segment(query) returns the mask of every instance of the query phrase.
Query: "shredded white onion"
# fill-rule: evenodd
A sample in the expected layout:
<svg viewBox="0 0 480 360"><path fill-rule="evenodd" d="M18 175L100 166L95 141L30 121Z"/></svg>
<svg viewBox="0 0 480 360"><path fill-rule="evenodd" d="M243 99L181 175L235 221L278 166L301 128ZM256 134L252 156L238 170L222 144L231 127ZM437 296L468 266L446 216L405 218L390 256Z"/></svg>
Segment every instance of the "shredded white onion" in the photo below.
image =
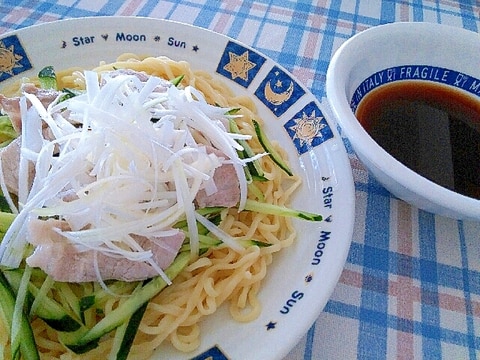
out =
<svg viewBox="0 0 480 360"><path fill-rule="evenodd" d="M192 254L198 254L199 244L196 221L200 222L235 250L241 248L237 242L195 211L194 200L197 193L203 188L209 195L218 189L213 179L214 170L226 163L233 164L240 186L239 210L244 207L247 194L247 183L243 168L250 159L240 159L236 150L243 150L237 139L248 140L251 136L231 133L226 129L226 109L209 105L200 92L192 87L178 88L162 79L153 76L143 83L136 75L124 73L100 77L94 72L87 70L84 74L86 86L85 93L60 103L56 101L45 108L35 95L26 94L22 101L22 153L20 167L20 179L26 179L29 163L35 165L35 179L29 190L25 180L20 183L19 197L21 205L19 213L0 245L0 264L18 268L23 256L26 230L30 216L59 216L68 222L70 230L61 232L70 241L81 249L88 249L137 261L151 262L151 253L143 251L129 235L134 234L150 237L173 233L171 226L181 219L187 219ZM42 137L44 122L48 125L52 138ZM207 146L219 149L220 155L207 151ZM32 105L27 111L26 98ZM199 137L208 143L198 143Z"/></svg>

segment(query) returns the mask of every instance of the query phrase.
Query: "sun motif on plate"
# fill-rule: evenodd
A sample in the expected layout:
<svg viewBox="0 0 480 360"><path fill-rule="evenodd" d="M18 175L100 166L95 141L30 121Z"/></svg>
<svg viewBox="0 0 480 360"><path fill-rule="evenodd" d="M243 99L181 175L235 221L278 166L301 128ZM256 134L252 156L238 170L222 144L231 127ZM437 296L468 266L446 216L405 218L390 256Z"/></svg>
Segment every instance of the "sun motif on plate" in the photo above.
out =
<svg viewBox="0 0 480 360"><path fill-rule="evenodd" d="M324 117L320 116L317 117L314 109L310 116L303 112L302 117L294 120L295 124L291 128L295 133L294 138L299 140L301 147L305 144L311 147L313 139L320 133L320 131L327 126L323 123L321 123Z"/></svg>
<svg viewBox="0 0 480 360"><path fill-rule="evenodd" d="M7 48L4 43L0 40L0 73L6 73L10 75L14 75L13 73L13 69L23 67L19 62L24 58L22 56L15 53L14 45L11 45Z"/></svg>

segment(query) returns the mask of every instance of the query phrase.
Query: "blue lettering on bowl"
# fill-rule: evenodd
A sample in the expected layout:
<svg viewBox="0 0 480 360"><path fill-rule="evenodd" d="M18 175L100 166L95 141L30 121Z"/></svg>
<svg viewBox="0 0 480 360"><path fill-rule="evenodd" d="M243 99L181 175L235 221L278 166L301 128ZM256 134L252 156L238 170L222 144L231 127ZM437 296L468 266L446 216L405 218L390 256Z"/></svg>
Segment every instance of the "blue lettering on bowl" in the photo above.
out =
<svg viewBox="0 0 480 360"><path fill-rule="evenodd" d="M427 65L403 65L384 69L371 75L361 82L353 94L349 105L354 113L363 97L371 91L380 86L397 81L411 80L430 81L452 86L466 91L480 97L480 80L476 78L458 71L445 68Z"/></svg>

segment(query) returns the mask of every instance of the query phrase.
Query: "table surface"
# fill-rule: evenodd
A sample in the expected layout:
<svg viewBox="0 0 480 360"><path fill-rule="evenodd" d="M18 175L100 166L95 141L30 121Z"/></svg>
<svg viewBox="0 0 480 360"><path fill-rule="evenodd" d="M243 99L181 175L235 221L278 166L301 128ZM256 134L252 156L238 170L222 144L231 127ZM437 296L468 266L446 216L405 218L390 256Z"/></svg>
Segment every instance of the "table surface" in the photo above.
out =
<svg viewBox="0 0 480 360"><path fill-rule="evenodd" d="M452 220L421 211L395 198L380 186L350 150L349 155L354 175L356 195L356 216L350 252L338 285L323 312L286 359L475 359L480 356L480 223ZM394 0L242 1L238 0L220 1L201 0L179 1L130 0L126 1L100 0L18 1L0 0L0 33L32 25L66 18L103 15L130 15L169 19L191 24L227 35L255 48L270 57L291 72L320 99L325 96L325 75L331 56L344 41L356 33L373 26L396 21L421 21L448 24L480 32L480 3L473 0Z"/></svg>

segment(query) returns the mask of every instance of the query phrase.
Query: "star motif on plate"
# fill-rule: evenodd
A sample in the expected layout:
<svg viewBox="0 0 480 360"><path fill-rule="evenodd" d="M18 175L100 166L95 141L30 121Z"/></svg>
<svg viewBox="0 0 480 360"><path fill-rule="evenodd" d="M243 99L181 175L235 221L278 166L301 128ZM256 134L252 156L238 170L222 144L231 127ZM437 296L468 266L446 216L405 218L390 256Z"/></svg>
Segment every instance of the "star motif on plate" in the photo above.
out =
<svg viewBox="0 0 480 360"><path fill-rule="evenodd" d="M278 323L271 321L269 323L265 325L266 327L266 329L267 331L272 330L276 328L276 324Z"/></svg>
<svg viewBox="0 0 480 360"><path fill-rule="evenodd" d="M306 283L310 283L313 279L313 273L311 273L305 276L305 281Z"/></svg>
<svg viewBox="0 0 480 360"><path fill-rule="evenodd" d="M159 42L161 39L162 38L158 35L157 34L154 38L155 43L156 42Z"/></svg>
<svg viewBox="0 0 480 360"><path fill-rule="evenodd" d="M194 45L192 48L192 49L194 52L198 52L199 48L198 45Z"/></svg>
<svg viewBox="0 0 480 360"><path fill-rule="evenodd" d="M240 78L245 81L248 81L248 71L255 67L255 63L251 62L248 58L248 51L245 51L242 55L238 55L232 52L229 52L229 62L223 67L226 71L230 72L232 79Z"/></svg>

